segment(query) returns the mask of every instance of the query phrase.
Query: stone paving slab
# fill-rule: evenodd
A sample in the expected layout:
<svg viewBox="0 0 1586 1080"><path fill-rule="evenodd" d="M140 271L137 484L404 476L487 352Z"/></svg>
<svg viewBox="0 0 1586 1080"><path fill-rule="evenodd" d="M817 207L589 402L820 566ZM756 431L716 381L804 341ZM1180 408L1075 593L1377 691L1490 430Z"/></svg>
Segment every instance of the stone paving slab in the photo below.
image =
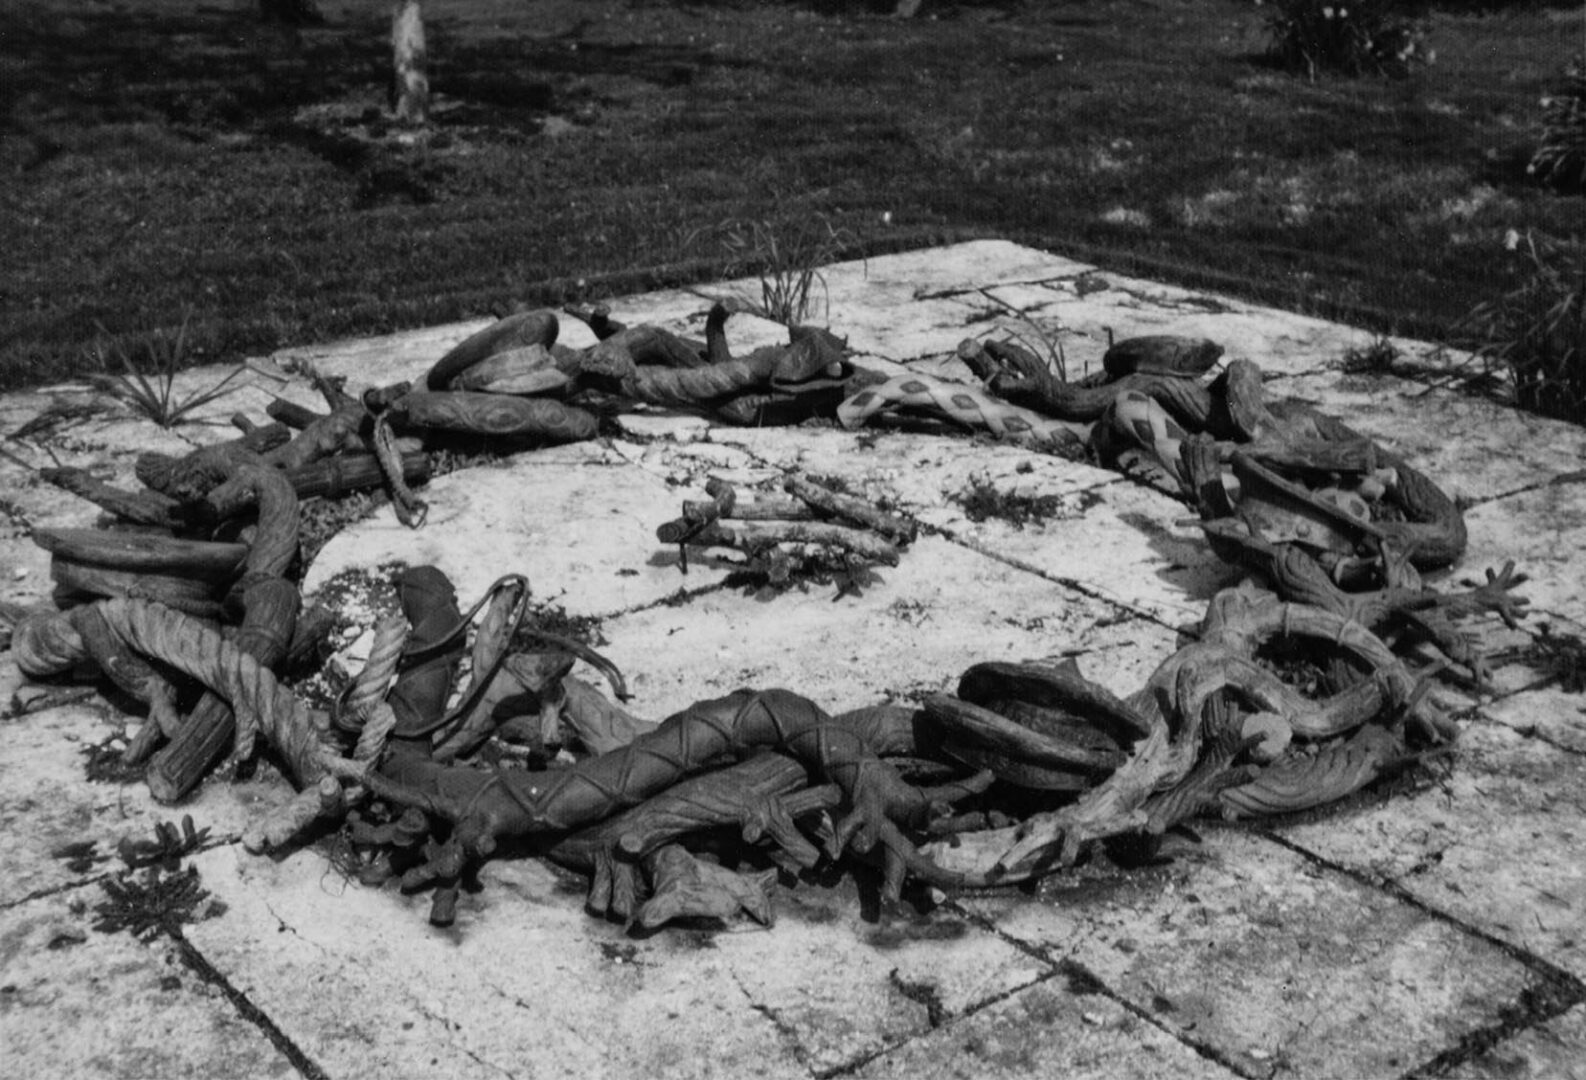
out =
<svg viewBox="0 0 1586 1080"><path fill-rule="evenodd" d="M293 1063L213 985L204 982L181 962L177 943L157 940L146 945L125 934L107 934L94 930L93 889L41 898L22 907L0 908L0 1058L10 1076L108 1077L120 1080L145 1080L156 1077L207 1080L221 1076L284 1078L300 1075Z"/></svg>
<svg viewBox="0 0 1586 1080"><path fill-rule="evenodd" d="M915 1080L995 1080L1017 1077L1058 1076L1083 1080L1128 1076L1148 1080L1167 1078L1190 1080L1218 1080L1239 1075L1201 1056L1105 995L1076 991L1062 978L1042 982L864 1064L851 1075L867 1078L909 1078Z"/></svg>
<svg viewBox="0 0 1586 1080"><path fill-rule="evenodd" d="M1463 1034L1492 1022L1534 982L1533 974L1498 949L1435 917L1245 832L1214 830L1197 849L1175 848L1173 863L1152 875L1114 875L1067 889L1053 887L1039 904L983 901L969 903L1008 937L1076 962L1151 1021L1246 1075L1287 1068L1302 1076L1395 1076L1429 1059Z"/></svg>
<svg viewBox="0 0 1586 1080"><path fill-rule="evenodd" d="M1586 1080L1586 1057L1581 1053L1586 1044L1586 1006L1577 1006L1566 1014L1522 1033L1453 1068L1447 1076L1460 1080Z"/></svg>
<svg viewBox="0 0 1586 1080"><path fill-rule="evenodd" d="M634 933L583 912L584 880L525 857L488 862L446 931L425 923L429 897L355 885L323 843L260 859L235 843L243 824L286 793L268 765L244 783L217 776L184 808L157 807L141 787L87 782L79 750L128 724L100 700L0 720L0 850L12 871L0 892L0 1061L7 1075L61 1074L58 1043L93 1016L103 1027L66 1066L71 1075L540 1076L1227 1076L1568 1075L1586 1055L1586 881L1579 872L1584 698L1550 686L1526 649L1540 619L1523 631L1478 626L1483 644L1506 651L1489 696L1442 684L1432 691L1460 713L1466 733L1431 785L1392 784L1336 810L1273 824L1269 833L1210 825L1198 846L1170 836L1161 861L1125 869L1102 858L1032 889L881 909L868 871L773 885L778 921ZM528 573L539 603L592 619L636 691L634 711L654 717L745 684L792 686L834 710L944 689L973 661L1066 655L1119 695L1138 689L1224 578L1176 499L1095 467L940 430L739 429L644 410L619 418L612 438L520 454L433 480L427 528L408 531L384 507L332 540L308 569L308 589L326 598L391 562L438 562L468 602L502 572ZM826 267L830 321L873 370L965 376L954 350L962 337L1043 332L1062 344L1072 372L1095 368L1109 337L1158 332L1207 335L1266 369L1270 392L1306 399L1389 441L1469 505L1472 550L1451 579L1515 557L1536 579L1525 591L1556 633L1582 632L1578 465L1586 434L1408 378L1340 372L1342 352L1374 341L1361 331L1125 276L999 241ZM48 562L26 537L38 525L90 525L96 509L39 483L31 470L57 458L129 487L138 451L175 452L233 436L233 411L259 418L272 395L319 408L306 371L346 377L350 392L418 376L482 321L280 353L249 365L235 393L196 412L202 423L161 431L120 409L17 443L0 460L0 599L33 604L48 595ZM774 486L788 470L836 479L920 522L920 539L855 593L824 582L778 594L744 583L735 553L697 553L687 575L653 533L714 475L744 486ZM86 930L115 861L71 865L61 847L91 841L98 856L186 811L212 834L192 863L217 902L181 932L143 944ZM613 300L614 316L700 334L709 297L757 295L752 281ZM57 402L104 404L85 383L0 398L0 435ZM1046 500L1043 521L971 520L965 497L974 490ZM727 328L736 349L782 340L781 327L741 314ZM226 370L183 373L180 394L210 387ZM0 661L0 714L19 684L13 665ZM1395 342L1418 362L1438 362L1431 345ZM585 342L588 328L563 319L563 340Z"/></svg>
<svg viewBox="0 0 1586 1080"><path fill-rule="evenodd" d="M1586 869L1579 856L1586 837L1586 757L1527 735L1510 726L1481 719L1465 725L1448 775L1434 786L1313 822L1277 828L1283 838L1333 863L1401 889L1430 907L1579 977L1586 976Z"/></svg>
<svg viewBox="0 0 1586 1080"><path fill-rule="evenodd" d="M1577 626L1586 625L1586 576L1582 576L1579 560L1586 537L1586 483L1549 483L1494 499L1472 508L1466 515L1470 544L1465 566L1501 565L1501 560L1514 559L1530 577L1525 589L1537 618L1563 619Z"/></svg>

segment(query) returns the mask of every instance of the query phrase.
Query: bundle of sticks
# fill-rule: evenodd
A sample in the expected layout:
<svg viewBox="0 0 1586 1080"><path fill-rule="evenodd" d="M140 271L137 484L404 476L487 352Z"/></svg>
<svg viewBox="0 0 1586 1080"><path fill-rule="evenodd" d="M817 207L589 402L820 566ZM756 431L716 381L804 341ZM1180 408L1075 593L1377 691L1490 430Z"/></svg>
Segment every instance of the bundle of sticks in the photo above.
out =
<svg viewBox="0 0 1586 1080"><path fill-rule="evenodd" d="M727 547L748 555L751 569L764 570L772 584L784 584L798 571L853 567L876 564L896 566L901 549L912 543L917 533L917 524L867 500L801 476L789 475L782 480L779 491L762 491L745 498L730 482L714 477L706 484L706 500L684 500L681 516L657 527L657 537L662 543L679 545L681 569L686 573L688 547Z"/></svg>

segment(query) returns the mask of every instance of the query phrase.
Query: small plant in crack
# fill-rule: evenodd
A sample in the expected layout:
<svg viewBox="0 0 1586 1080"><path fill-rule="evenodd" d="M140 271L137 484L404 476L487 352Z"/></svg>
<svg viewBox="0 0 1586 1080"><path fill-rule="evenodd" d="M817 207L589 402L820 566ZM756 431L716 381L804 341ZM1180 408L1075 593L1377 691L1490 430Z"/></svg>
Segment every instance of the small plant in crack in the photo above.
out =
<svg viewBox="0 0 1586 1080"><path fill-rule="evenodd" d="M1402 353L1387 336L1379 336L1368 345L1352 347L1344 353L1340 366L1343 373L1356 375L1369 374L1387 374L1392 372L1394 363Z"/></svg>
<svg viewBox="0 0 1586 1080"><path fill-rule="evenodd" d="M950 497L959 504L972 522L981 523L991 519L1003 521L1021 530L1028 524L1040 524L1063 513L1064 507L1062 497L1057 495L1027 495L1001 490L986 476L977 476L970 479L968 487Z"/></svg>
<svg viewBox="0 0 1586 1080"><path fill-rule="evenodd" d="M145 942L162 932L179 938L183 926L220 913L223 908L217 903L210 903L201 915L198 910L211 895L200 884L197 868L193 866L171 873L156 865L141 872L127 871L100 883L108 897L94 908L98 917L93 925L96 930L106 933L125 931Z"/></svg>

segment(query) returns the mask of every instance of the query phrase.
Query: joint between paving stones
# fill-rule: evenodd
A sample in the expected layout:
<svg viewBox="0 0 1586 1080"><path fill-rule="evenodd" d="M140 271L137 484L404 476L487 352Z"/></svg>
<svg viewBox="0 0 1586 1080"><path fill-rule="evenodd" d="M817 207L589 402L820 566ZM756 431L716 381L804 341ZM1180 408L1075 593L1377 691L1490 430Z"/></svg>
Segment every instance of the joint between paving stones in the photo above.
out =
<svg viewBox="0 0 1586 1080"><path fill-rule="evenodd" d="M962 1012L941 1016L940 1020L929 1020L930 1026L927 1031L903 1037L843 1064L813 1073L815 1080L833 1080L852 1075L872 1062L919 1038L925 1037L938 1030L949 1028L1019 994L1057 978L1063 972L1049 960L1025 949L1020 949L1047 965L1045 969L1029 982L991 995L965 1008ZM980 919L956 905L948 906L978 922L1000 938L1017 947L1020 943L1013 942ZM894 969L891 979L893 985L906 997L918 1001L898 978Z"/></svg>
<svg viewBox="0 0 1586 1080"><path fill-rule="evenodd" d="M950 900L946 906L965 919L975 923L1018 951L1049 966L1049 973L1026 986L1010 991L985 1004L992 1004L1027 988L1061 975L1068 980L1071 989L1077 985L1085 988L1077 993L1102 996L1138 1019L1150 1025L1204 1059L1212 1062L1247 1080L1267 1080L1250 1072L1215 1047L1189 1036L1184 1032L1164 1024L1156 1015L1109 987L1100 977L1072 957L1054 957L1046 946L1031 943L1006 933L991 920ZM967 1016L979 1011L983 1005L962 1014Z"/></svg>
<svg viewBox="0 0 1586 1080"><path fill-rule="evenodd" d="M329 1074L319 1065L257 1005L210 962L194 944L178 931L172 929L169 934L184 965L202 980L216 987L227 999L242 1018L257 1028L290 1063L305 1080L330 1080Z"/></svg>
<svg viewBox="0 0 1586 1080"><path fill-rule="evenodd" d="M1473 1059L1504 1040L1560 1016L1586 1000L1586 982L1548 960L1425 902L1394 880L1379 879L1316 853L1270 830L1257 830L1257 834L1316 866L1344 876L1365 887L1380 891L1433 919L1488 944L1528 970L1538 982L1521 990L1519 1000L1501 1007L1497 1021L1464 1034L1455 1045L1400 1075L1403 1080L1418 1080L1445 1075L1452 1069Z"/></svg>
<svg viewBox="0 0 1586 1080"><path fill-rule="evenodd" d="M984 545L946 529L922 524L921 531L940 536L949 542L1011 567L1036 576L1085 597L1107 605L1123 616L1141 619L1176 632L1180 627L1150 612L1138 609L1094 589L1079 581L1052 574L1020 559L1000 553Z"/></svg>

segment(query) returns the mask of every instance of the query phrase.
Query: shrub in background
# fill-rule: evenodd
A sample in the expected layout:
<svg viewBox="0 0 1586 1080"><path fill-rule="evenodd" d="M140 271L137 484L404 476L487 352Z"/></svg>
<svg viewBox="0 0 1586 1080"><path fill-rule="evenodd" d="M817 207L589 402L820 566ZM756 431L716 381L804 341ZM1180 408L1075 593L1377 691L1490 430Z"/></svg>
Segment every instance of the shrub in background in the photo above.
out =
<svg viewBox="0 0 1586 1080"><path fill-rule="evenodd" d="M1268 20L1269 54L1281 66L1314 79L1321 70L1349 75L1376 74L1398 77L1406 76L1415 64L1432 62L1434 54L1427 45L1419 5L1401 0L1276 0Z"/></svg>
<svg viewBox="0 0 1586 1080"><path fill-rule="evenodd" d="M1539 181L1562 190L1579 191L1586 188L1586 51L1572 58L1565 70L1563 82L1556 91L1543 99L1542 135L1541 144L1528 165L1527 173Z"/></svg>
<svg viewBox="0 0 1586 1080"><path fill-rule="evenodd" d="M1581 246L1526 238L1513 244L1524 260L1519 284L1504 295L1476 307L1466 319L1466 327L1487 369L1506 375L1514 387L1516 404L1547 416L1586 423L1586 251Z"/></svg>

